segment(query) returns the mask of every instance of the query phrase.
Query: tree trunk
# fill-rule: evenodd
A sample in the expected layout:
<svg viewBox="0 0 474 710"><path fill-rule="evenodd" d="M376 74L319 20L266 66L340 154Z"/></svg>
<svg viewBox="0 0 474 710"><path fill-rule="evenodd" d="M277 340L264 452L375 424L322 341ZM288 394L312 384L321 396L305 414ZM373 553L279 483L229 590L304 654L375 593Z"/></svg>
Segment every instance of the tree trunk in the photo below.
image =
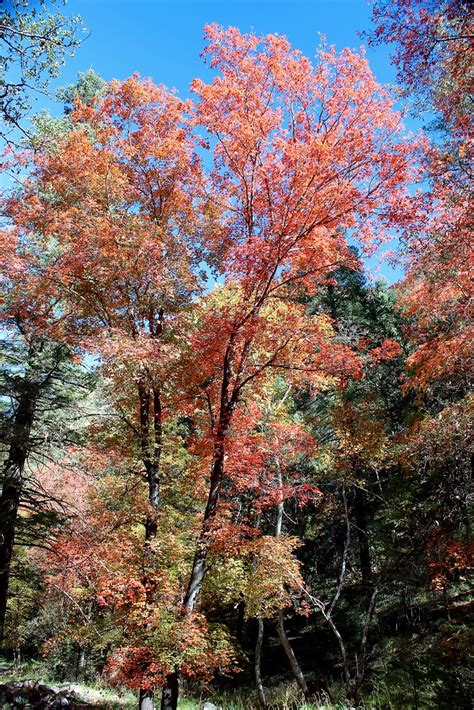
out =
<svg viewBox="0 0 474 710"><path fill-rule="evenodd" d="M17 518L20 503L24 469L29 449L30 434L33 423L37 397L36 393L29 388L25 388L20 397L19 403L14 422L13 435L8 457L4 465L2 479L2 492L0 498L0 648L3 644L4 632L8 596L11 562L13 551Z"/></svg>
<svg viewBox="0 0 474 710"><path fill-rule="evenodd" d="M242 600L238 603L237 608L236 636L237 642L242 643L245 620L245 601Z"/></svg>
<svg viewBox="0 0 474 710"><path fill-rule="evenodd" d="M357 529L360 565L363 589L369 601L371 594L371 582L372 574L368 534L367 527L367 521L364 491L356 485L355 490L354 511Z"/></svg>
<svg viewBox="0 0 474 710"><path fill-rule="evenodd" d="M284 624L284 612L281 608L278 613L277 622L277 631L283 648L289 661L292 672L305 698L308 698L309 694L307 684L291 645L285 631ZM278 537L281 535L282 531L284 508L284 503L281 499L277 506L277 511L275 527L275 536ZM277 481L281 491L283 484L283 480L279 460L276 458Z"/></svg>
<svg viewBox="0 0 474 710"><path fill-rule="evenodd" d="M145 690L141 689L139 693L139 710L154 710L154 701L153 699L154 695L153 691L149 690Z"/></svg>
<svg viewBox="0 0 474 710"><path fill-rule="evenodd" d="M0 644L3 644L4 631L8 597L11 562L14 542L16 524L21 492L21 477L18 470L11 470L4 476L2 493L0 501L0 621Z"/></svg>
<svg viewBox="0 0 474 710"><path fill-rule="evenodd" d="M167 676L166 683L162 691L161 710L177 710L179 694L179 675L177 671Z"/></svg>
<svg viewBox="0 0 474 710"><path fill-rule="evenodd" d="M187 589L186 592L183 605L185 613L191 613L195 610L206 571L206 561L209 547L208 524L213 517L216 511L224 472L224 447L223 440L219 440L215 445L214 450L214 454L209 493L202 526L197 545Z"/></svg>
<svg viewBox="0 0 474 710"><path fill-rule="evenodd" d="M214 455L211 476L209 493L200 534L197 542L195 555L183 603L183 615L192 614L196 608L206 571L206 561L209 548L208 524L216 512L224 471L224 440L223 435L218 438L214 446ZM162 692L161 710L176 710L179 693L179 668L174 673L168 676L166 684Z"/></svg>
<svg viewBox="0 0 474 710"><path fill-rule="evenodd" d="M145 535L147 541L155 537L157 530L157 515L160 505L160 468L162 445L162 416L160 391L157 386L150 387L147 383L144 374L138 382L138 388L140 411L140 439L142 458L146 473L148 486L148 498L152 511L147 517L145 524Z"/></svg>
<svg viewBox="0 0 474 710"><path fill-rule="evenodd" d="M149 502L153 510L153 512L148 515L145 522L145 537L146 541L153 539L157 533L157 517L156 515L159 509L160 501L160 479L159 468L153 463L149 462L146 465L147 478L149 493Z"/></svg>
<svg viewBox="0 0 474 710"><path fill-rule="evenodd" d="M284 624L284 615L283 610L280 610L278 614L277 623L277 630L280 641L289 661L291 669L301 691L306 699L309 697L308 687L304 676L285 631Z"/></svg>
<svg viewBox="0 0 474 710"><path fill-rule="evenodd" d="M258 632L255 650L255 680L258 698L261 708L265 710L267 707L266 699L261 676L261 660L264 630L264 624L262 619L258 617Z"/></svg>
<svg viewBox="0 0 474 710"><path fill-rule="evenodd" d="M162 445L162 414L160 392L159 386L150 386L143 374L138 383L138 388L140 411L140 438L142 458L146 473L148 486L148 501L152 510L147 514L145 522L145 540L147 544L156 537L158 526L157 516L160 506L160 468ZM154 690L140 689L139 700L139 710L154 710ZM147 603L150 605L154 603L154 591L147 595ZM162 708L171 709L177 705L163 705L162 699ZM147 587L147 573L144 577L145 586Z"/></svg>

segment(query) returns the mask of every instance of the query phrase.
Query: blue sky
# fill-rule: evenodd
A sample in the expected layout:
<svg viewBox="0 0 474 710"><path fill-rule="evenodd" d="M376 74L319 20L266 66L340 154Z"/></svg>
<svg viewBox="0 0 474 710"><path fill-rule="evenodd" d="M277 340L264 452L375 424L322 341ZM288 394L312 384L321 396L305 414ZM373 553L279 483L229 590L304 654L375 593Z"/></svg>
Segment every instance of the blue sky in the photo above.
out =
<svg viewBox="0 0 474 710"><path fill-rule="evenodd" d="M175 88L184 96L193 77L203 74L203 66L199 55L203 47L203 26L211 22L236 26L243 31L253 31L257 33L277 33L286 35L292 44L309 56L313 56L319 42L318 32L326 35L327 41L340 49L346 46L358 47L365 42L357 33L371 26L369 0L87 0L68 0L66 12L81 15L91 33L73 59L69 59L61 80L72 81L78 71L91 67L107 80L114 78L123 79L137 71L144 76L151 76L153 80ZM394 71L390 64L387 48L368 49L369 60L378 80L384 83L394 81Z"/></svg>
<svg viewBox="0 0 474 710"><path fill-rule="evenodd" d="M60 86L75 81L77 72L92 68L105 79L124 79L135 72L176 89L182 97L187 96L190 82L196 75L205 78L207 71L200 56L203 46L203 26L212 22L236 26L242 31L253 31L258 34L277 33L286 35L294 47L299 49L309 57L313 57L320 42L320 33L324 34L327 42L341 49L346 46L357 48L367 43L358 33L372 28L370 0L67 0L66 13L80 15L90 34L77 51L75 57L68 59L65 67L55 85ZM367 55L374 74L381 83L395 83L395 69L391 66L388 47L367 48ZM386 264L379 271L390 283L402 276L400 271L393 272ZM378 258L371 258L370 267L376 271ZM412 129L417 126L410 119L407 126Z"/></svg>

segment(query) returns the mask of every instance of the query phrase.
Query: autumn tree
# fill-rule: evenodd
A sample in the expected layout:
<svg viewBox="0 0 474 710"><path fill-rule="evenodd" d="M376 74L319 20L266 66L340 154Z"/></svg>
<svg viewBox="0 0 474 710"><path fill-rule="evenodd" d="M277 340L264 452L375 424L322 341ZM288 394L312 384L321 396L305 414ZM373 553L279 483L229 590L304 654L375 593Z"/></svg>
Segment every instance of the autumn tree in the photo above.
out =
<svg viewBox="0 0 474 710"><path fill-rule="evenodd" d="M56 258L41 271L41 283L46 293L54 294L63 309L57 333L65 340L79 345L99 358L104 376L114 385L107 390L118 421L125 425L121 450L126 458L141 460L148 485L148 505L145 526L147 541L155 536L160 502L160 464L163 441L163 389L167 397L172 391L170 376L178 347L175 328L180 314L200 288L198 269L201 220L195 205L201 182L200 164L184 113L188 106L164 88L134 77L122 84L113 82L95 105L81 102L81 94L73 96L76 109L68 114L68 127L55 151L44 141L29 162L30 176L22 188L20 201L14 197L8 201L8 213L17 230L27 238L33 231L44 244L54 241Z"/></svg>
<svg viewBox="0 0 474 710"><path fill-rule="evenodd" d="M399 139L399 117L391 110L388 95L376 84L363 57L346 49L340 56L332 50L321 52L316 66L290 48L286 39L272 35L260 38L213 26L207 28L208 45L205 52L212 68L220 73L209 85L197 80L192 85L197 95L196 122L205 128L213 153L212 187L221 207L224 286L202 301L198 332L192 336L193 389L207 411L210 466L208 496L184 603L185 614L194 614L205 574L212 522L217 512L226 468L227 438L244 393L258 386L270 372L285 372L289 378L317 382L321 374L343 377L357 369L348 356L348 351L331 342L332 327L325 319L309 320L305 308L295 298L302 291L312 292L337 264L353 262L343 235L346 229L355 229L362 243L369 244L384 229L402 219L408 198L405 185L413 163L413 144ZM168 706L176 707L176 698Z"/></svg>
<svg viewBox="0 0 474 710"><path fill-rule="evenodd" d="M210 656L212 636L199 603L206 576L211 584L210 559L235 536L247 561L270 567L271 549L277 549L298 578L293 543L282 534L251 539L249 528L232 520L232 496L227 496L242 453L233 444L240 426L247 432L248 402L259 398L278 374L288 386L315 392L326 387L343 390L348 379L362 376L361 358L352 342L339 339L333 313L312 313L307 300L333 282L336 267L359 268L346 236L351 235L368 251L411 218L412 201L406 185L417 177L418 142L403 136L400 117L393 109L389 95L375 80L362 53L321 49L314 65L279 36L258 37L210 25L205 53L214 75L209 84L194 80L195 106L145 79L111 83L94 106L77 102L68 117L72 127L62 137L57 151L45 146L23 158L30 174L16 197L7 202L7 212L22 242L34 235L40 250L53 243L55 259L40 266L38 284L60 313L53 335L93 352L107 381L103 389L118 424L104 429L103 448L119 456L121 469L145 478L147 494L130 512L122 551L132 557L121 560L116 535L104 548L104 555L119 554L111 568L120 575L122 562L140 587L136 600L143 613L139 624L123 630L141 650L134 670L126 664L127 653L116 655L117 678L135 677L143 708L152 703L153 688L164 683L162 709L176 708L180 676L189 675L188 651L207 658L209 673L218 659ZM160 584L167 585L168 561L160 562L159 538L171 509L162 503L164 436L171 436L172 422L184 427L190 475L194 485L180 575L170 596L163 592L179 645L163 647L158 666L146 623L160 610ZM214 271L215 287L204 292L199 271L205 266ZM204 179L197 151L207 151L213 161L208 178ZM265 464L269 483L278 466L270 455ZM274 570L276 599L287 580ZM393 344L382 341L376 343L381 360ZM280 511L281 485L272 504ZM145 533L135 530L138 518L144 523ZM145 557L154 571L143 571Z"/></svg>
<svg viewBox="0 0 474 710"><path fill-rule="evenodd" d="M376 27L369 38L372 43L390 43L394 52L392 58L398 70L398 79L406 94L410 95L422 110L426 107L426 102L442 115L445 126L460 127L469 117L471 99L470 94L470 73L472 68L473 40L473 24L472 5L469 0L397 0L391 3L384 0L373 0L373 17Z"/></svg>
<svg viewBox="0 0 474 710"><path fill-rule="evenodd" d="M454 378L451 387L458 387L461 394L465 390L467 373L461 373L469 359L471 286L469 279L472 250L470 236L472 222L469 206L472 200L470 160L471 156L472 111L469 85L472 62L473 20L471 3L458 0L443 2L424 0L410 2L401 1L396 3L374 2L374 19L377 25L372 38L373 42L390 42L393 46L393 60L397 67L399 80L406 93L423 99L421 107L435 116L430 142L426 147L424 166L429 189L419 196L418 210L414 210L402 243L407 277L404 285L406 310L417 321L416 336L419 346L409 361L413 374L413 381L425 390L433 380Z"/></svg>
<svg viewBox="0 0 474 710"><path fill-rule="evenodd" d="M466 474L473 448L460 442L467 427L472 426L472 409L470 391L472 348L471 216L472 98L469 87L472 65L473 16L471 2L438 2L418 1L374 4L374 18L377 24L375 40L391 42L399 80L407 96L417 98L418 108L430 123L424 161L426 190L418 195L418 205L403 237L401 250L407 275L400 285L400 302L410 322L407 334L412 350L407 360L407 379L404 390L415 395L418 412L406 434L406 451L402 463L409 476L408 495L418 501L416 517L401 515L406 542L405 559L410 559L410 545L422 551L423 567L415 573L416 565L412 562L412 575L425 586L426 604L432 606L431 614L453 619L462 638L466 617L466 608L455 609L457 594L463 594L456 567L462 568L469 543L469 517L466 493ZM440 610L441 599L434 601L427 593L429 570L432 564L440 571L444 564L452 569L452 580L458 579L449 592L445 589L444 612ZM433 672L444 677L443 685L451 696L463 697L462 683L442 661ZM449 562L448 547L457 550L457 563ZM450 645L444 638L437 638L436 645L440 649ZM441 457L435 440L443 441ZM453 412L458 424L453 427Z"/></svg>
<svg viewBox="0 0 474 710"><path fill-rule="evenodd" d="M57 458L59 449L75 440L70 427L80 429L78 412L70 411L90 391L92 381L80 365L80 355L73 345L56 337L61 330L61 313L56 290L46 288L42 272L51 267L56 257L54 245L41 243L40 234L34 226L25 232L12 216L11 209L19 195L5 190L2 200L3 217L0 254L4 296L0 315L2 330L2 431L3 435L1 517L3 534L0 550L1 563L0 623L2 639L7 603L11 561L18 525L23 528L19 539L35 537L34 517L41 519L42 497L36 487L34 471L41 461ZM47 132L48 150L54 152L58 144L58 135L68 131L68 127L60 116L55 123L55 131L47 130L44 123L38 122L32 143L45 141ZM10 153L2 165L7 175L17 172L17 185L25 162L16 164ZM18 513L25 506L31 508L25 525Z"/></svg>

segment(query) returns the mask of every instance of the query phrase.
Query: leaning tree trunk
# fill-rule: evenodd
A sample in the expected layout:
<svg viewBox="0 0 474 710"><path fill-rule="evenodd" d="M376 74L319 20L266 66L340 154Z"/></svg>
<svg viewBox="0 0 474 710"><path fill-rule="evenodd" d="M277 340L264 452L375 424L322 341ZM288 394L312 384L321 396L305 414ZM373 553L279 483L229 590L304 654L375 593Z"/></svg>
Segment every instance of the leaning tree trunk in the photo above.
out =
<svg viewBox="0 0 474 710"><path fill-rule="evenodd" d="M354 499L354 510L357 532L359 551L360 568L364 593L369 604L372 592L371 587L372 573L368 533L367 523L366 506L364 491L356 485Z"/></svg>
<svg viewBox="0 0 474 710"><path fill-rule="evenodd" d="M209 523L214 516L216 511L224 473L224 446L223 437L219 437L214 446L214 454L211 475L209 493L200 534L197 543L195 554L183 605L186 614L192 613L196 608L198 599L202 586L206 571L206 563L210 542L208 532Z"/></svg>
<svg viewBox="0 0 474 710"><path fill-rule="evenodd" d="M224 473L224 440L226 428L231 416L225 416L226 425L220 428L220 434L216 437L211 474L209 492L200 533L197 541L195 554L183 603L183 612L185 616L194 612L196 608L206 572L206 562L210 544L208 533L209 524L216 512ZM179 696L179 685L180 681L179 668L169 675L163 688L161 710L176 710Z"/></svg>
<svg viewBox="0 0 474 710"><path fill-rule="evenodd" d="M305 698L308 698L309 694L308 687L303 673L300 666L287 635L284 625L284 615L283 610L278 611L277 626L277 630L280 641L288 659L292 672L297 682L297 683Z"/></svg>
<svg viewBox="0 0 474 710"><path fill-rule="evenodd" d="M285 630L284 623L284 612L281 608L278 613L276 626L278 635L281 643L289 662L290 667L299 687L306 699L309 695L307 684L305 678ZM283 522L284 504L281 500L277 507L277 511L275 527L275 536L278 537L281 535ZM280 465L278 459L276 460L277 480L280 490L283 486L283 482Z"/></svg>
<svg viewBox="0 0 474 710"><path fill-rule="evenodd" d="M23 473L28 453L30 441L30 434L34 419L37 396L33 391L26 389L21 394L14 422L13 434L8 457L3 467L2 480L2 492L0 498L0 647L3 643L8 597L10 573L16 527L23 483Z"/></svg>

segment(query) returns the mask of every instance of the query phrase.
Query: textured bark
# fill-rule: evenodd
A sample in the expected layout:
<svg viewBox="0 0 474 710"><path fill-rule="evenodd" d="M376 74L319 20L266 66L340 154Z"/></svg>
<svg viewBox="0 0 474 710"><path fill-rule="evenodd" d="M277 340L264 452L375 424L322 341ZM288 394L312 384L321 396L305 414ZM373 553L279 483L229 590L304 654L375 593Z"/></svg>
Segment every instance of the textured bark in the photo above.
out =
<svg viewBox="0 0 474 710"><path fill-rule="evenodd" d="M20 503L24 469L29 449L30 434L34 419L37 397L37 391L32 388L25 388L20 398L14 422L13 434L8 457L4 465L2 475L2 492L0 498L0 645L3 644L5 621L7 607L10 572L18 513Z"/></svg>
<svg viewBox="0 0 474 710"><path fill-rule="evenodd" d="M265 710L267 707L266 699L261 676L261 661L264 630L264 625L263 621L260 617L258 620L258 631L255 652L255 680L258 698L261 708Z"/></svg>

